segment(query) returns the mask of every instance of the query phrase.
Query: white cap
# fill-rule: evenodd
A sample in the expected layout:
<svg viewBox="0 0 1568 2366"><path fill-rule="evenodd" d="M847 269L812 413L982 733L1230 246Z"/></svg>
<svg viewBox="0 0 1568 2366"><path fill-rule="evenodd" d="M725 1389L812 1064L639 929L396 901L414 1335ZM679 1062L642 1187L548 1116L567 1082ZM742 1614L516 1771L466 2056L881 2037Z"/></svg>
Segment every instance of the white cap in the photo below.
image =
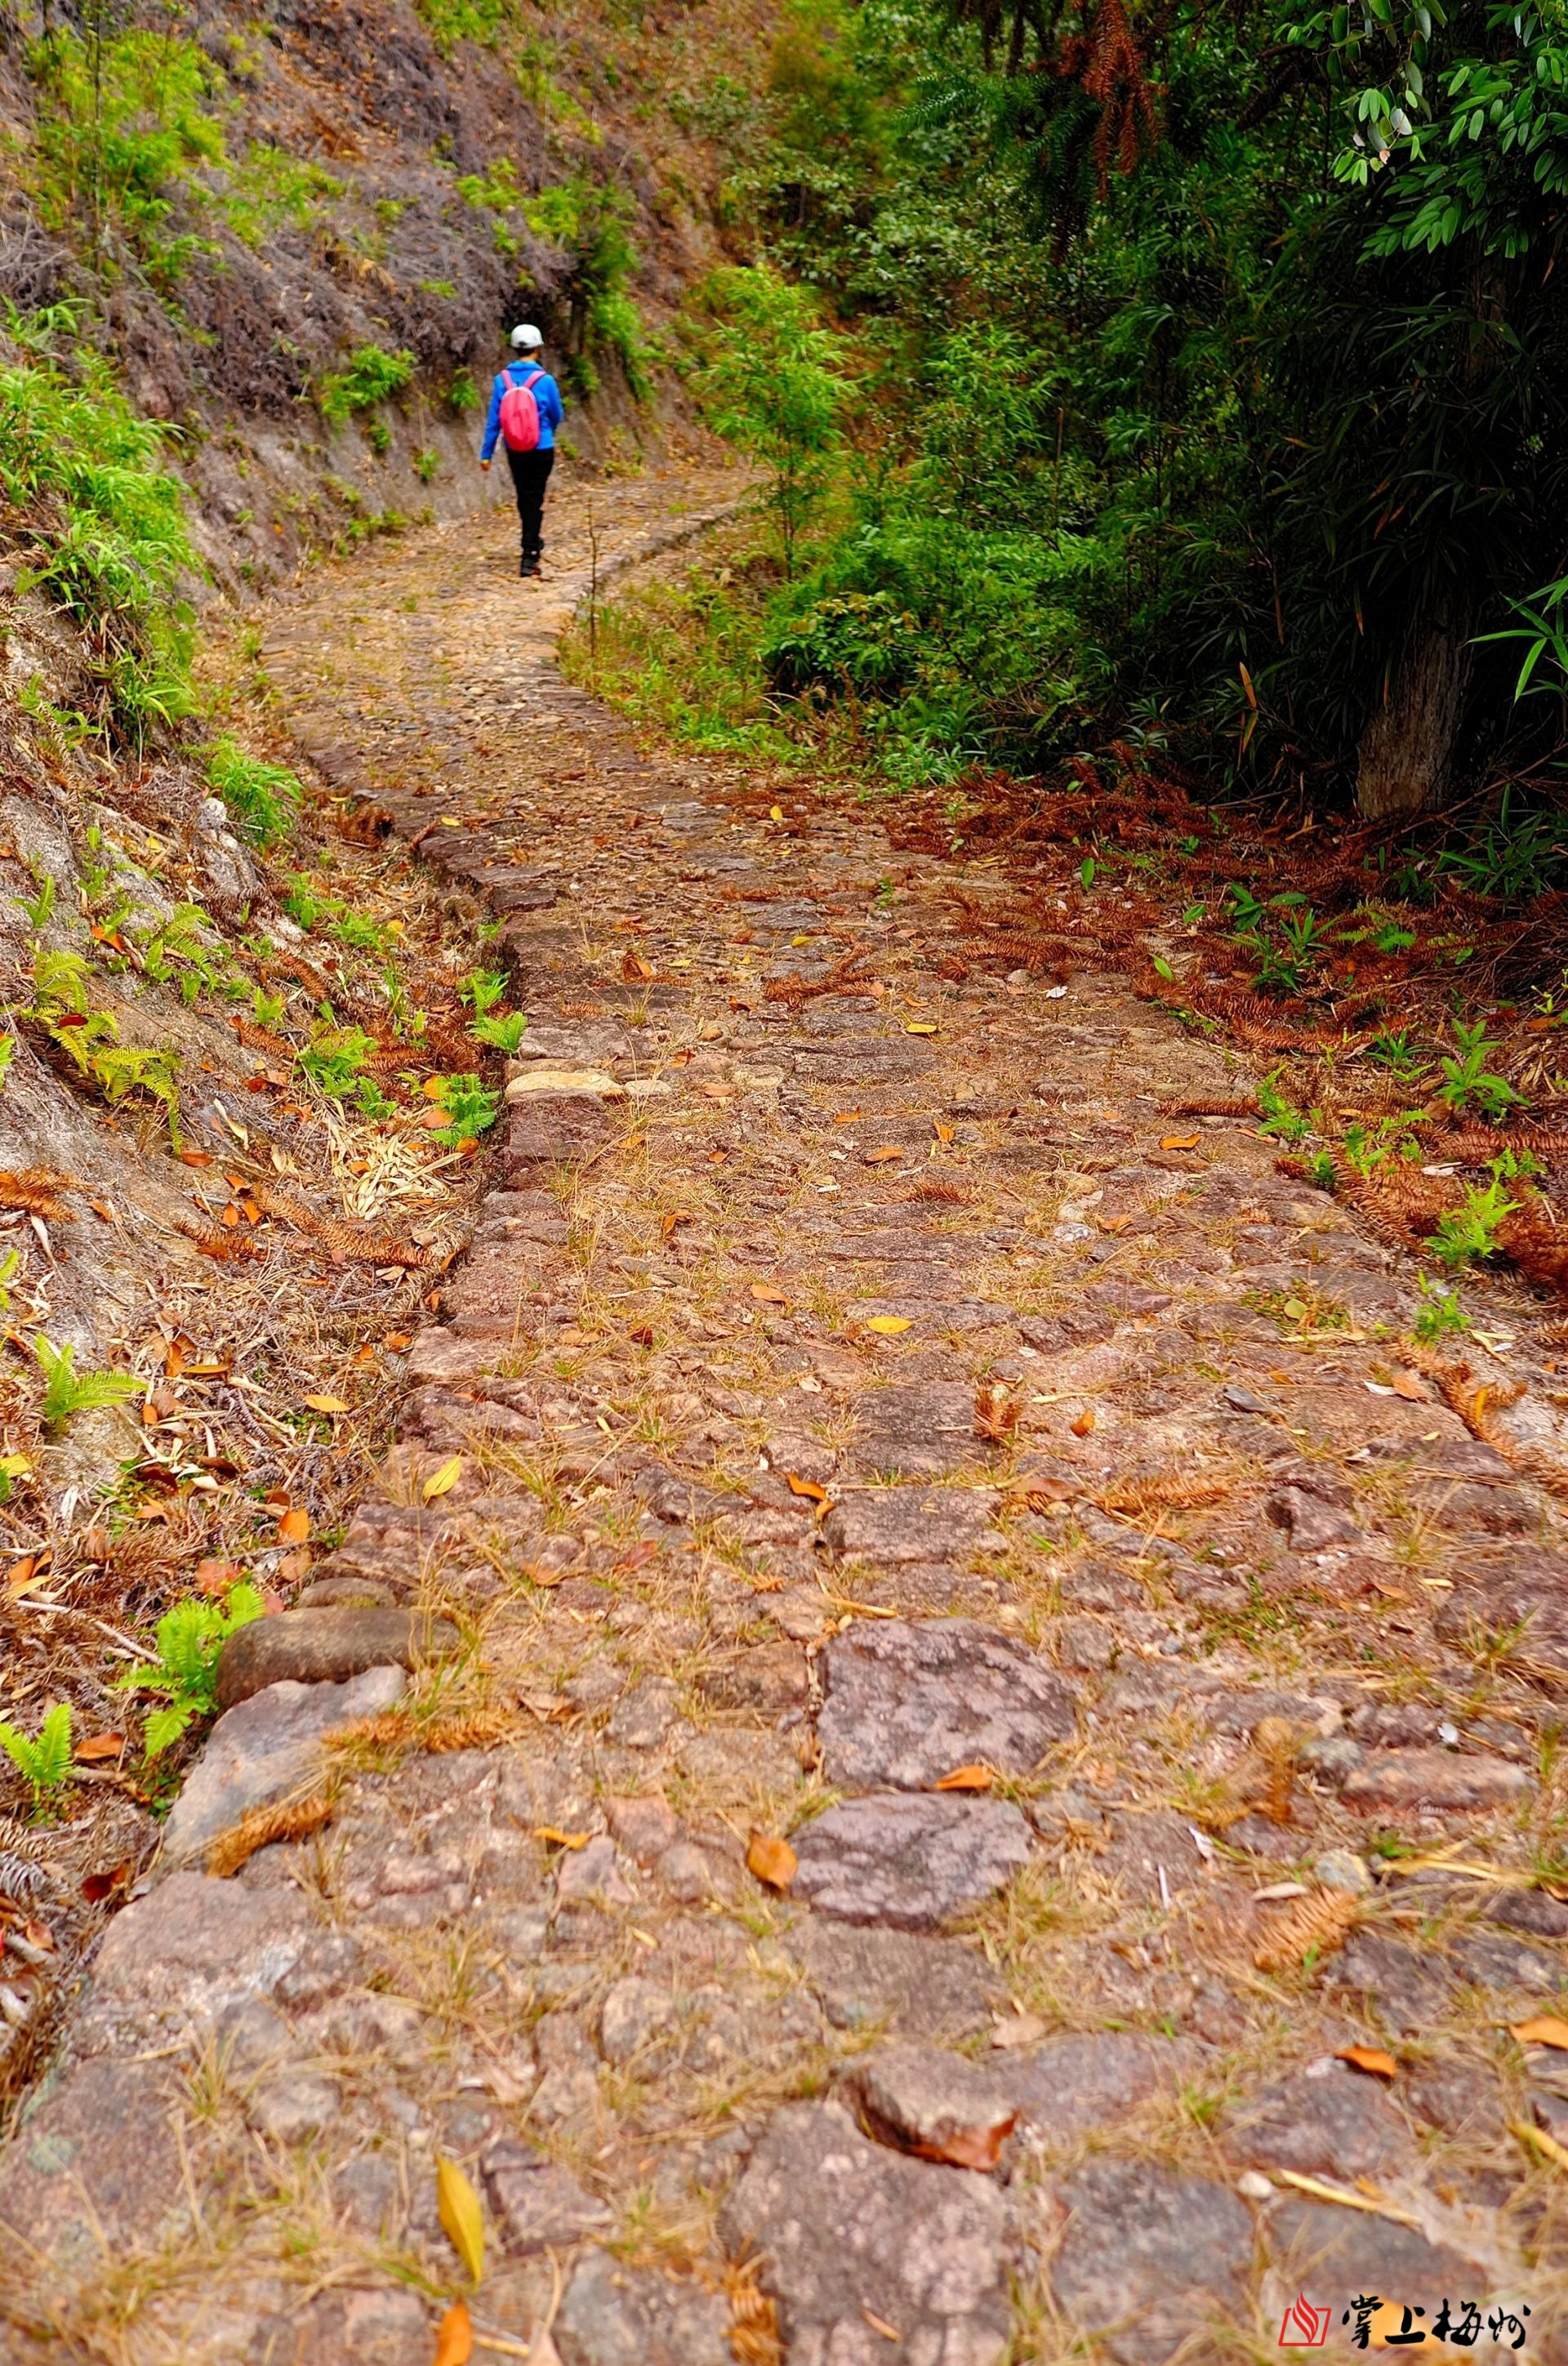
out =
<svg viewBox="0 0 1568 2366"><path fill-rule="evenodd" d="M542 334L537 327L528 322L513 328L510 341L514 349L533 350L541 347L544 342Z"/></svg>

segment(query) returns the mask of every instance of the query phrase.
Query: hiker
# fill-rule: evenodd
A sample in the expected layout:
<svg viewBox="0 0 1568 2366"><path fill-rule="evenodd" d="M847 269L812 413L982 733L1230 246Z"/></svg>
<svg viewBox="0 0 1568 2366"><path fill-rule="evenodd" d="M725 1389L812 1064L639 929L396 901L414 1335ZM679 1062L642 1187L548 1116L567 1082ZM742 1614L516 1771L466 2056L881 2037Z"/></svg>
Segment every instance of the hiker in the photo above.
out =
<svg viewBox="0 0 1568 2366"><path fill-rule="evenodd" d="M510 342L517 356L494 379L481 454L481 468L488 472L498 440L503 441L514 487L521 528L520 578L541 575L543 505L555 456L554 435L564 416L558 383L538 364L544 341L538 327L525 323L513 330Z"/></svg>

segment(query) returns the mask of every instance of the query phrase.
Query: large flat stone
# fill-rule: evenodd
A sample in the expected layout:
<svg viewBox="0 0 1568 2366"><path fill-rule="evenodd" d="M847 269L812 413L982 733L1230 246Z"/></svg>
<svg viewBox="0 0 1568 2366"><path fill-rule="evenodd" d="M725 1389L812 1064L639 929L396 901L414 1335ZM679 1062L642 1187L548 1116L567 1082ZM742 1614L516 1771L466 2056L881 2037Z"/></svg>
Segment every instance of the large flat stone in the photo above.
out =
<svg viewBox="0 0 1568 2366"><path fill-rule="evenodd" d="M564 2169L517 2138L506 2135L491 2143L481 2162L486 2196L505 2249L518 2253L531 2253L604 2232L612 2223L614 2214Z"/></svg>
<svg viewBox="0 0 1568 2366"><path fill-rule="evenodd" d="M859 1621L829 1645L824 1656L828 1694L818 1724L829 1779L836 1785L916 1790L929 1787L960 1766L981 1761L1011 1775L1031 1772L1047 1749L1076 1732L1072 1690L1025 1643L971 1619Z"/></svg>
<svg viewBox="0 0 1568 2366"><path fill-rule="evenodd" d="M202 1857L216 1840L257 1807L308 1794L324 1768L326 1738L341 1726L394 1707L406 1684L400 1667L374 1667L340 1684L279 1683L252 1696L221 1716L190 1772L164 1831L164 1858L176 1865Z"/></svg>
<svg viewBox="0 0 1568 2366"><path fill-rule="evenodd" d="M1198 2346L1209 2327L1217 2332L1242 2315L1254 2248L1254 2225L1246 2205L1224 2187L1146 2161L1102 2158L1089 2159L1058 2189L1067 2221L1051 2272L1055 2295L1065 2313L1124 2366L1163 2366L1189 2343Z"/></svg>
<svg viewBox="0 0 1568 2366"><path fill-rule="evenodd" d="M837 2105L797 2104L776 2113L720 2214L720 2237L734 2256L761 2256L762 2286L777 2302L786 2366L866 2366L895 2355L913 2366L997 2366L1008 2338L1004 2203L995 2185L986 2177L901 2157L868 2141ZM897 2331L898 2347L874 2330L874 2319Z"/></svg>
<svg viewBox="0 0 1568 2366"><path fill-rule="evenodd" d="M1413 2152L1412 2133L1401 2112L1375 2079L1334 2061L1322 2069L1300 2073L1245 2101L1229 2115L1221 2138L1228 2156L1253 2166L1355 2182L1358 2178L1383 2179L1405 2168Z"/></svg>
<svg viewBox="0 0 1568 2366"><path fill-rule="evenodd" d="M1371 1752L1348 1776L1342 1793L1348 1808L1398 1813L1422 1809L1447 1812L1483 1812L1512 1805L1529 1786L1525 1769L1495 1755L1416 1748Z"/></svg>
<svg viewBox="0 0 1568 2366"><path fill-rule="evenodd" d="M897 2148L927 2159L980 2171L994 2170L1020 2113L997 2065L977 2065L942 2047L909 2041L879 2048L853 2063L843 2084L869 2134Z"/></svg>
<svg viewBox="0 0 1568 2366"><path fill-rule="evenodd" d="M1180 2056L1173 2042L1125 2032L1109 2031L1061 2035L1010 2058L1007 2070L1008 2091L1032 2132L1052 2146L1064 2147L1103 2127L1121 2125L1135 2110L1176 2079Z"/></svg>
<svg viewBox="0 0 1568 2366"><path fill-rule="evenodd" d="M883 1793L835 1806L793 1837L798 1863L792 1896L842 1921L913 1932L932 1931L993 1896L1029 1860L1030 1829L1018 1808L1004 1801L952 1795Z"/></svg>
<svg viewBox="0 0 1568 2366"><path fill-rule="evenodd" d="M178 2082L168 2062L98 2058L78 2063L39 2094L0 2159L0 2239L7 2232L61 2267L84 2271L107 2255L151 2247L186 2214L182 2162L174 2124Z"/></svg>
<svg viewBox="0 0 1568 2366"><path fill-rule="evenodd" d="M304 1898L294 1890L254 1890L188 1871L175 1873L124 1910L111 1923L94 1965L88 1993L95 2012L207 2024L230 2008L271 1992L301 1958L312 1925Z"/></svg>
<svg viewBox="0 0 1568 2366"><path fill-rule="evenodd" d="M592 2250L581 2259L572 2275L554 2327L554 2340L562 2366L732 2366L728 2336L730 2311L722 2296L650 2272L635 2270L601 2250Z"/></svg>
<svg viewBox="0 0 1568 2366"><path fill-rule="evenodd" d="M892 2032L916 2037L956 2039L983 2031L1008 2001L1005 1987L978 1950L960 1941L808 1918L788 1935L785 1944L799 1960L829 2022L836 2028L859 2032L885 2025Z"/></svg>
<svg viewBox="0 0 1568 2366"><path fill-rule="evenodd" d="M223 1646L217 1669L217 1696L220 1708L231 1709L271 1684L286 1681L299 1684L342 1683L372 1668L412 1668L423 1661L451 1656L459 1647L460 1636L450 1621L397 1608L333 1607L293 1610L254 1621L239 1629Z"/></svg>
<svg viewBox="0 0 1568 2366"><path fill-rule="evenodd" d="M969 1383L933 1382L910 1385L894 1385L863 1397L856 1407L856 1431L851 1458L853 1469L876 1475L911 1477L943 1474L979 1459L985 1450L976 1429L974 1388Z"/></svg>
<svg viewBox="0 0 1568 2366"><path fill-rule="evenodd" d="M888 1487L847 1493L827 1515L822 1526L826 1540L834 1550L889 1563L962 1559L973 1551L1000 1549L991 1527L1000 1497L994 1489Z"/></svg>

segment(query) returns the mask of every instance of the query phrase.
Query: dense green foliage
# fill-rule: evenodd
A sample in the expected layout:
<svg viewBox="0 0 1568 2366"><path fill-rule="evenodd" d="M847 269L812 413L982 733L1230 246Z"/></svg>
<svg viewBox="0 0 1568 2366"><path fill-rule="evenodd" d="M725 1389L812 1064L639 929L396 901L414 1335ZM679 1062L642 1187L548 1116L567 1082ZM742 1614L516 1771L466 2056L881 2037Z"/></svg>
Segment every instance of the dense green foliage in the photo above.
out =
<svg viewBox="0 0 1568 2366"><path fill-rule="evenodd" d="M175 592L181 572L194 564L186 532L181 481L164 466L165 436L156 424L136 417L102 366L85 355L68 377L40 335L29 360L0 370L0 489L11 529L29 558L29 578L83 627L95 656L110 712L121 732L131 738L190 712L188 616Z"/></svg>
<svg viewBox="0 0 1568 2366"><path fill-rule="evenodd" d="M855 702L894 779L949 779L977 757L1031 767L1120 735L1160 742L1210 780L1360 797L1368 811L1411 812L1474 786L1539 795L1562 733L1560 697L1514 708L1520 649L1493 641L1519 602L1562 572L1568 454L1568 302L1554 274L1568 163L1568 49L1559 15L1461 0L1450 13L1379 0L1363 14L1283 0L1231 12L1012 0L801 0L777 43L766 104L736 124L734 207L755 226L761 286L781 270L813 284L858 348L857 398L840 415L855 450L838 523L789 588L752 605L748 652L784 699Z"/></svg>

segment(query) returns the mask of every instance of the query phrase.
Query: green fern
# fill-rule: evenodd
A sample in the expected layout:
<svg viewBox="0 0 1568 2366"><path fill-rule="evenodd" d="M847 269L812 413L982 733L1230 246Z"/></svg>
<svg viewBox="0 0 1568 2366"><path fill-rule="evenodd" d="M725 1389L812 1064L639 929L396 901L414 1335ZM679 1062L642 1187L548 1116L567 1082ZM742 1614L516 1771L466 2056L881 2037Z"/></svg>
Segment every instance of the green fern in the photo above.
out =
<svg viewBox="0 0 1568 2366"><path fill-rule="evenodd" d="M217 1662L223 1645L232 1634L262 1615L265 1605L254 1585L243 1581L231 1588L223 1605L196 1596L178 1604L160 1619L156 1630L157 1665L132 1669L118 1681L125 1688L158 1691L169 1696L167 1705L150 1713L143 1727L143 1748L148 1762L159 1756L177 1741L195 1718L216 1711Z"/></svg>
<svg viewBox="0 0 1568 2366"><path fill-rule="evenodd" d="M46 1711L38 1736L30 1739L10 1725L0 1721L0 1745L31 1789L35 1818L42 1814L46 1796L61 1788L69 1780L73 1763L72 1713L67 1702L56 1702Z"/></svg>
<svg viewBox="0 0 1568 2366"><path fill-rule="evenodd" d="M78 1373L74 1369L74 1346L68 1342L57 1348L41 1335L32 1344L46 1378L41 1418L45 1427L57 1428L80 1411L122 1403L141 1392L141 1384L130 1374L107 1370Z"/></svg>

